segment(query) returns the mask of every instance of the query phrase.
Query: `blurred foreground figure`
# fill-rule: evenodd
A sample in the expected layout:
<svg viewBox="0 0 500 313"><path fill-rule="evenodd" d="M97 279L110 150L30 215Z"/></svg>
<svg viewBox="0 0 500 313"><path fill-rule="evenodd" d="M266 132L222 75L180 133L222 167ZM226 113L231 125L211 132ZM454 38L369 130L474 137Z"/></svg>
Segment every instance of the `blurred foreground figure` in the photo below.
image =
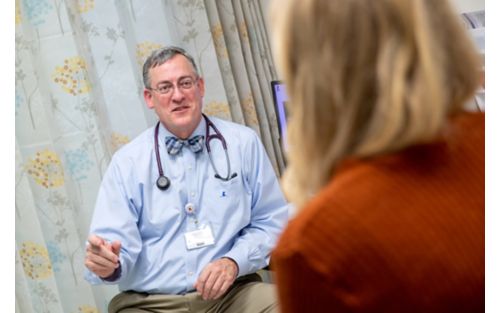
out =
<svg viewBox="0 0 500 313"><path fill-rule="evenodd" d="M275 57L287 87L290 103L288 167L283 180L286 195L300 210L283 233L271 258L276 275L280 305L282 312L484 312L484 243L484 113L464 113L463 106L473 95L478 85L479 60L473 44L447 0L273 0L271 16Z"/></svg>

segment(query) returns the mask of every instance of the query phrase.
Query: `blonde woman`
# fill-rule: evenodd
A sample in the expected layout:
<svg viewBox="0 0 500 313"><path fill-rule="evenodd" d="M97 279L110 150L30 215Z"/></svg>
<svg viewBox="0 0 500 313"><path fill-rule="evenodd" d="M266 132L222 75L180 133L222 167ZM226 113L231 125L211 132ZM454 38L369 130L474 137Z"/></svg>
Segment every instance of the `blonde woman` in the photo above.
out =
<svg viewBox="0 0 500 313"><path fill-rule="evenodd" d="M289 223L272 256L278 287L282 312L484 312L484 113L464 113L463 107L477 88L478 56L470 39L447 0L274 0L271 15L275 57L286 84L290 100L289 143L288 167L283 182L287 196L300 210L297 216Z"/></svg>

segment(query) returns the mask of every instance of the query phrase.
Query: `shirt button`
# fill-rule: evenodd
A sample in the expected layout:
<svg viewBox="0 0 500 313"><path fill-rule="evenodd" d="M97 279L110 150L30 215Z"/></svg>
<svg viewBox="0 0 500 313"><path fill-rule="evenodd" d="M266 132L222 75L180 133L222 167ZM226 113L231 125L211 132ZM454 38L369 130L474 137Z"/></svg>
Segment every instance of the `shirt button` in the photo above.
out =
<svg viewBox="0 0 500 313"><path fill-rule="evenodd" d="M187 203L185 206L185 210L187 214L192 214L196 211L195 210L194 204L190 203Z"/></svg>
<svg viewBox="0 0 500 313"><path fill-rule="evenodd" d="M194 274L191 270L189 273L188 271L188 276L192 276Z"/></svg>
<svg viewBox="0 0 500 313"><path fill-rule="evenodd" d="M190 164L188 167L188 170L192 170L192 166Z"/></svg>
<svg viewBox="0 0 500 313"><path fill-rule="evenodd" d="M195 192L193 191L190 193L191 197L194 197L195 196Z"/></svg>

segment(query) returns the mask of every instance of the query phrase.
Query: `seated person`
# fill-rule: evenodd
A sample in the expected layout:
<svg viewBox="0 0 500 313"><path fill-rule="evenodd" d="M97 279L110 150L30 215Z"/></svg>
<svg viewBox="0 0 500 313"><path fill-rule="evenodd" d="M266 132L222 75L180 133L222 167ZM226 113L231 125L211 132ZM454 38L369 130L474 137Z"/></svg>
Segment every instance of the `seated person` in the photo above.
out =
<svg viewBox="0 0 500 313"><path fill-rule="evenodd" d="M102 181L90 229L85 264L88 269L85 279L94 284L118 284L121 293L114 297L109 306L109 312L169 312L189 306L191 312L276 312L276 299L273 285L263 283L256 272L268 265L270 252L287 221L287 206L274 171L258 136L250 128L201 114L205 87L204 80L199 74L193 58L179 47L166 47L153 52L146 61L143 68L144 98L149 108L154 109L159 119L158 124L144 132L131 142L116 152Z"/></svg>
<svg viewBox="0 0 500 313"><path fill-rule="evenodd" d="M458 16L446 0L309 0L273 0L272 26L276 59L287 87L290 117L288 125L289 150L287 168L283 180L285 193L300 211L286 227L271 258L276 277L281 312L426 312L485 312L484 199L485 192L484 159L484 112L464 112L464 104L473 96L478 84L479 57Z"/></svg>

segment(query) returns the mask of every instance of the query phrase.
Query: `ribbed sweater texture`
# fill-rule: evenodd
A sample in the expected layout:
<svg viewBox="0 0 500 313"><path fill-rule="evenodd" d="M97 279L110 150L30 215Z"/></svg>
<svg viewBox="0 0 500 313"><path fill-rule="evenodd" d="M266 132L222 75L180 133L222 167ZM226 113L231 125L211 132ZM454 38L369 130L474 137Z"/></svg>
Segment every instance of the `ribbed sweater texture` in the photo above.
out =
<svg viewBox="0 0 500 313"><path fill-rule="evenodd" d="M485 202L484 129L485 121L483 113L464 113L451 119L444 135L432 143L419 145L394 153L362 160L350 160L343 163L327 185L289 223L271 256L271 268L275 273L281 312L440 312L484 312L485 280Z"/></svg>

